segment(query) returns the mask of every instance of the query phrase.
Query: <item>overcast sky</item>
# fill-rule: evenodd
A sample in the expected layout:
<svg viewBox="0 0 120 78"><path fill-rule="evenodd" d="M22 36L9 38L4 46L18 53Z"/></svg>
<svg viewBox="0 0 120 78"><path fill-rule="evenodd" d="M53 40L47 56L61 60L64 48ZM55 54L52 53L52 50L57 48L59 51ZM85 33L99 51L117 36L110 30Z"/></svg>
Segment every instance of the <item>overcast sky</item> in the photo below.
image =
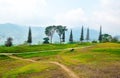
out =
<svg viewBox="0 0 120 78"><path fill-rule="evenodd" d="M79 27L79 28L83 25L86 27L90 27L88 28L99 30L99 26L102 25L103 29L103 30L105 33L116 34L120 35L120 0L0 0L0 23L12 23L27 26L42 26L55 25L59 25L59 24L67 26L71 28L74 27Z"/></svg>

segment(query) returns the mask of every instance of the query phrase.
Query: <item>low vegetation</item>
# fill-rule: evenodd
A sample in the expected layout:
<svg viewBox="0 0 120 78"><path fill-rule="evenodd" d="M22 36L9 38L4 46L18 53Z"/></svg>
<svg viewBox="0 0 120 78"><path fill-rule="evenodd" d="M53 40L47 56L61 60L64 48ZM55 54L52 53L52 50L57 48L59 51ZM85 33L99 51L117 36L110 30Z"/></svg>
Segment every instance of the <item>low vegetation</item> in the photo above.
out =
<svg viewBox="0 0 120 78"><path fill-rule="evenodd" d="M82 45L78 44L49 44L35 45L28 46L28 45L14 46L10 47L0 46L0 53L14 53L27 52L33 52L38 51L51 50L59 49L72 48L82 46L91 45L91 43L86 43Z"/></svg>
<svg viewBox="0 0 120 78"><path fill-rule="evenodd" d="M53 64L48 63L48 61L56 61L64 65L65 65L73 71L81 78L119 78L120 76L120 48L119 50L120 44L114 43L100 43L102 44L98 44L87 47L85 45L81 45L81 47L78 46L78 44L67 44L66 47L62 48L64 50L58 51L52 51L40 52L36 53L20 54L13 55L15 56L23 58L27 58L35 60L39 62L40 63L32 63L28 61L18 60L12 59L6 56L2 55L0 57L0 77L3 78L27 78L25 77L32 78L58 78L56 77L65 78L70 78L62 71L61 71L59 67ZM74 49L72 52L71 49L65 50L64 49L64 48L68 48L74 45L74 47L80 47L78 48L74 48ZM58 46L59 46L59 48L55 47L56 49L60 49L60 45L55 45ZM54 45L48 45L51 46L56 46ZM44 46L46 46L45 44ZM43 50L45 51L45 49ZM39 47L40 49L40 46ZM10 60L12 61L9 61ZM7 73L4 73L5 72Z"/></svg>

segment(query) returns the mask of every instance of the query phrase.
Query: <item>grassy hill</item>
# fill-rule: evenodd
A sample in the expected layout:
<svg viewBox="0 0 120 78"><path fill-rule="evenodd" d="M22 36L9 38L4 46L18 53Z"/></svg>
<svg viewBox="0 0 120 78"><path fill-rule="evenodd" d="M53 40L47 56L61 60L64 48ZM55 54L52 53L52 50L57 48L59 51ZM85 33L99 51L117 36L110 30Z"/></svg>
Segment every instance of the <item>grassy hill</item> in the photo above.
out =
<svg viewBox="0 0 120 78"><path fill-rule="evenodd" d="M30 46L24 46L24 49L20 46L8 48L8 50L10 53L14 52L18 52L17 50L21 48L22 50L18 51L23 53L21 54L14 54L13 56L26 59L30 59L38 61L39 62L32 62L24 60L10 58L10 57L4 55L0 55L0 78L69 78L68 74L65 73L61 68L56 65L48 63L50 62L48 61L53 61L58 62L66 66L74 72L81 78L119 78L120 76L120 44L112 43L100 43L102 44L90 45L70 44L66 44L58 45L60 44L54 45L48 45ZM66 49L73 47L74 47L74 51L69 51L72 49ZM25 53L30 51L31 51L34 53L29 53L27 54ZM40 51L35 53L32 51ZM56 49L56 51L51 51L54 49ZM0 49L1 52L3 52L3 50ZM62 50L57 50L57 49L61 49ZM43 52L39 52L41 51L45 51ZM49 48L52 47L54 48ZM10 52L9 50L11 50ZM35 48L32 48L33 47ZM76 47L78 48L75 48Z"/></svg>

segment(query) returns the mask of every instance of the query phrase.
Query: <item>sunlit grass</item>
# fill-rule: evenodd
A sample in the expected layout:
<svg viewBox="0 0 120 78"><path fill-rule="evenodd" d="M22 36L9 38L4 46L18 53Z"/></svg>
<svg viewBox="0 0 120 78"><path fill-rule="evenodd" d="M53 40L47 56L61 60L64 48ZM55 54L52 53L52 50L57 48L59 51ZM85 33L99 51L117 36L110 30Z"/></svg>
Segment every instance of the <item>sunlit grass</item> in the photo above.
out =
<svg viewBox="0 0 120 78"><path fill-rule="evenodd" d="M14 46L10 47L0 46L0 53L13 53L26 52L32 52L39 51L50 50L61 49L70 48L82 46L93 45L91 44L81 44L83 45L77 44L45 44L41 45L37 45L25 46L27 45L19 46Z"/></svg>
<svg viewBox="0 0 120 78"><path fill-rule="evenodd" d="M41 52L36 53L20 54L15 55L22 58L31 58L35 60L39 61L41 62L39 63L32 63L21 61L18 62L18 60L11 59L11 61L10 61L6 59L10 59L9 57L5 56L1 56L0 59L0 66L3 68L0 68L0 74L3 74L5 78L9 77L14 78L15 78L22 74L25 75L31 74L34 73L40 72L40 73L44 71L45 73L46 71L44 70L54 68L54 66L50 65L47 63L42 63L41 61L46 61L44 62L51 61L56 61L67 66L70 68L81 77L81 76L84 78L94 78L98 77L103 78L113 78L118 76L119 78L120 63L120 44L112 43L100 43L102 44L97 44L88 48L89 47L83 48L78 48L71 52L68 48L68 50L56 51L55 52L51 51ZM66 48L62 45L56 45L62 48L62 47ZM77 44L75 44L73 45L76 46L81 46ZM65 46L70 47L71 44L70 44ZM43 73L42 74L40 77L41 78L43 74ZM43 78L46 77L44 76L43 76ZM48 73L44 74L47 75L47 74ZM53 46L55 45L50 45ZM13 68L12 70L10 69ZM6 72L5 74L3 73ZM57 47L56 49L58 49ZM35 77L37 77L36 75ZM2 65L3 64L5 65ZM99 74L100 73L102 74Z"/></svg>
<svg viewBox="0 0 120 78"><path fill-rule="evenodd" d="M17 76L19 76L21 74L25 74L23 75L28 74L35 73L39 72L39 73L47 69L53 69L54 67L53 68L52 66L48 64L34 63L32 64L31 64L18 68L15 69L8 72L6 72L6 74L2 77L5 78L10 78L8 77L13 78L17 78ZM52 67L52 68L51 68L51 67Z"/></svg>
<svg viewBox="0 0 120 78"><path fill-rule="evenodd" d="M61 51L53 51L55 52L52 51L50 52L42 52L34 53L22 54L16 54L16 56L24 58L30 58L35 57L39 57L52 56L56 55Z"/></svg>

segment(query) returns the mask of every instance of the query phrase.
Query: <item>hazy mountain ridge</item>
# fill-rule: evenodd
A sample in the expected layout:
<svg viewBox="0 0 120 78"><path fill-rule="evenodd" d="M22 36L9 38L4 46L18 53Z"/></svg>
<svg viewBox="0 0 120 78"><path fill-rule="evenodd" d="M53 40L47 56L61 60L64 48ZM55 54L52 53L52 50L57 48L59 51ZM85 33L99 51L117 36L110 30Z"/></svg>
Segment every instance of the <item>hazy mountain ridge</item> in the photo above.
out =
<svg viewBox="0 0 120 78"><path fill-rule="evenodd" d="M28 27L26 26L22 26L14 24L8 23L4 24L0 24L0 43L3 44L4 44L5 41L7 37L12 37L13 39L14 44L20 44L24 43L25 40L26 42L28 35ZM33 44L37 44L38 42L42 43L43 42L43 38L47 36L44 34L45 28L43 27L31 27L32 31ZM74 41L79 41L80 38L81 28L73 28L72 31L73 29L73 33ZM98 36L98 32L94 30L91 30L90 28L90 39L92 40L96 40ZM55 42L59 42L59 38L57 34L55 33L53 40ZM69 28L67 32L66 30L66 40L68 43L69 38L70 30ZM86 35L86 28L84 32L84 38Z"/></svg>

